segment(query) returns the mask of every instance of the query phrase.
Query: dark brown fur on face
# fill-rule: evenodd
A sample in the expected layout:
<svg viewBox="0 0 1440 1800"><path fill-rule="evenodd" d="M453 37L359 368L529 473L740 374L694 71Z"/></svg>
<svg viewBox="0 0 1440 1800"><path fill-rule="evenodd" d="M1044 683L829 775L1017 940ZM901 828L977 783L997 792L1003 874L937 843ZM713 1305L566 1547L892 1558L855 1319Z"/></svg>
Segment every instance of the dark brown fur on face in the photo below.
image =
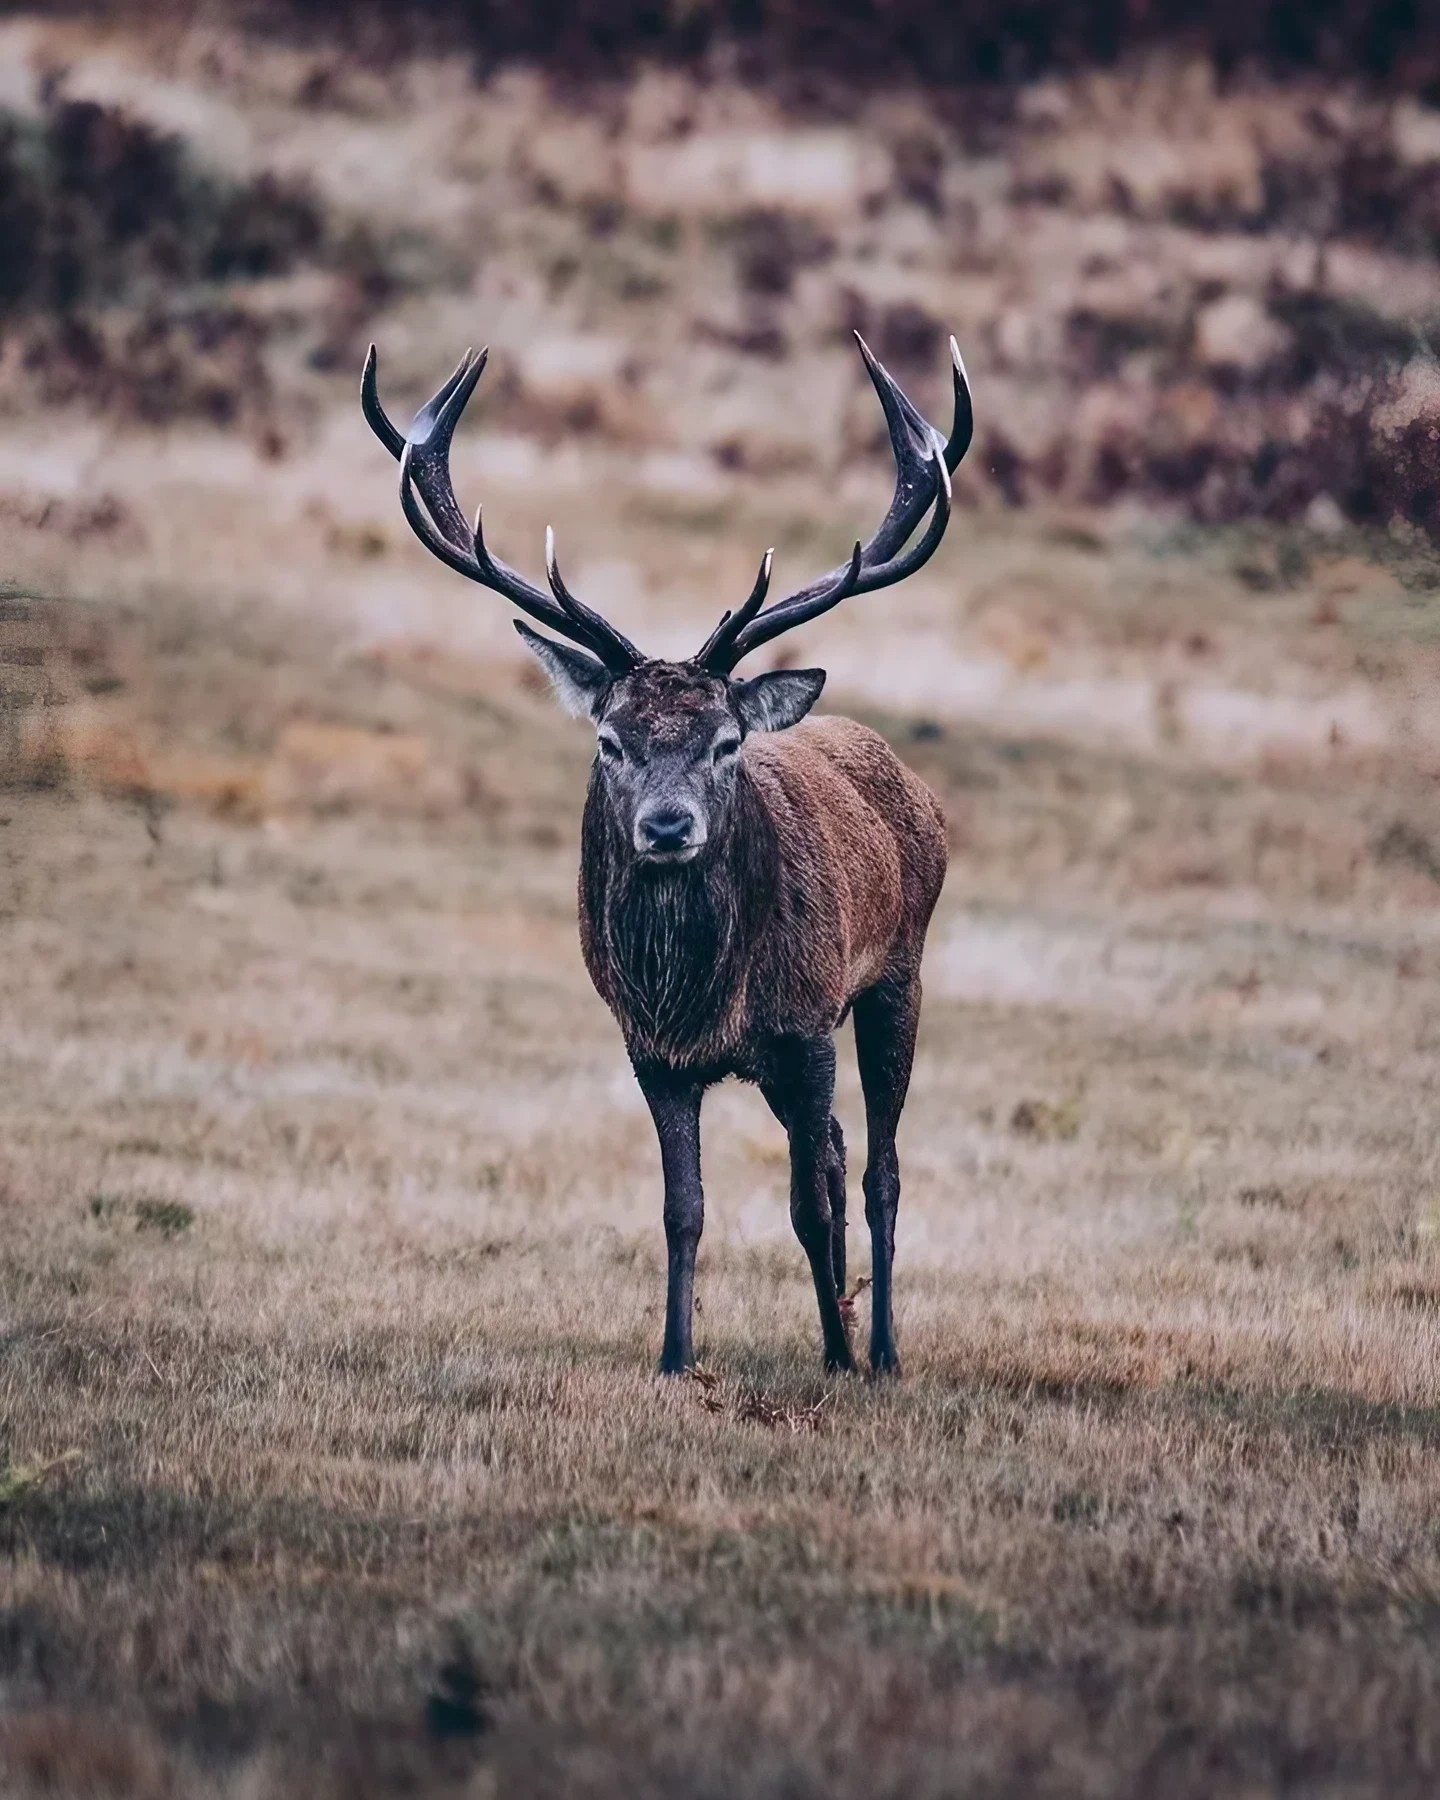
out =
<svg viewBox="0 0 1440 1800"><path fill-rule="evenodd" d="M694 1256L703 1222L697 1115L704 1088L731 1074L757 1082L791 1135L793 1219L814 1271L829 1364L854 1366L837 1297L845 1281L843 1140L832 1112L835 1029L853 1009L869 1132L866 1202L874 1252L871 1360L874 1368L895 1368L889 1271L899 1185L893 1140L909 1077L920 998L919 967L926 929L944 878L947 842L938 802L875 732L833 716L746 738L731 800L701 858L679 867L639 862L612 809L598 762L585 804L580 881L580 941L593 982L616 1016L659 1131L665 1172L670 1272L663 1368L676 1371L692 1363L691 1322ZM721 700L719 683L675 665L647 665L631 679L641 692L619 692L604 719L638 713L654 733L682 735Z"/></svg>

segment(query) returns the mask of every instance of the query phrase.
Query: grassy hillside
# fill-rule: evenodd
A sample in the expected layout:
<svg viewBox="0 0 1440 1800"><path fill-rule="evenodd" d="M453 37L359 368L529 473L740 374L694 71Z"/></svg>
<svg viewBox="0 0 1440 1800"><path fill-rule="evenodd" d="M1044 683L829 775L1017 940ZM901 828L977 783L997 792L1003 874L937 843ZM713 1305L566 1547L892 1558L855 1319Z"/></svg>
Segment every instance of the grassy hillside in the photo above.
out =
<svg viewBox="0 0 1440 1800"><path fill-rule="evenodd" d="M309 452L349 395L369 337L416 399L478 330L495 338L496 360L482 400L488 428L577 449L676 456L672 477L704 504L725 489L795 476L814 487L874 455L882 443L848 334L859 328L924 401L941 401L946 334L958 334L984 403L960 495L967 504L1140 505L1210 523L1255 519L1440 530L1432 434L1440 417L1435 273L1440 252L1440 116L1419 97L1381 98L1353 82L1219 77L1211 64L1178 56L992 89L878 83L837 110L800 110L728 73L645 72L629 85L515 71L476 82L474 60L454 51L372 64L318 45L235 35L208 19L188 32L13 24L8 112L0 112L0 211L11 247L0 295L0 404L155 424L191 419L242 431L269 457Z"/></svg>
<svg viewBox="0 0 1440 1800"><path fill-rule="evenodd" d="M1429 1794L1437 1558L1435 1011L1440 988L1434 783L1402 757L1332 757L1228 775L1174 747L1158 760L891 712L876 719L946 801L954 868L930 944L919 1068L904 1128L898 1270L905 1380L889 1387L822 1376L807 1273L786 1218L784 1140L754 1093L724 1088L706 1106L708 1221L700 1258L699 1380L654 1378L664 1280L653 1133L575 947L572 894L584 734L503 667L353 653L253 620L228 627L171 601L130 622L93 616L62 659L94 707L153 691L165 729L121 775L114 739L89 739L110 797L58 760L0 806L4 930L0 1302L0 1784L20 1796L547 1794L1108 1795ZM848 1042L839 1097L858 1177L862 1134ZM6 632L45 641L47 608L11 601Z"/></svg>

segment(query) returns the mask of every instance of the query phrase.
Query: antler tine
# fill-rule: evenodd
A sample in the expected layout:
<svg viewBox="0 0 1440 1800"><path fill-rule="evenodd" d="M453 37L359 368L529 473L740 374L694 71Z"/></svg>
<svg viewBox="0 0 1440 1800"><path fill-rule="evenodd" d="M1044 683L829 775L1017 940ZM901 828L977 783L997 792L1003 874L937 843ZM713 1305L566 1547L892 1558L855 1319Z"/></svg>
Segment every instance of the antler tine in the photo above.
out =
<svg viewBox="0 0 1440 1800"><path fill-rule="evenodd" d="M703 653L708 667L727 674L747 653L791 628L828 611L847 597L892 585L918 570L934 553L947 528L953 505L949 473L957 466L973 439L974 420L969 385L957 344L950 340L955 413L948 441L928 423L857 333L857 343L886 418L896 470L895 485L889 508L872 538L857 547L850 561L766 609L744 619L723 619ZM903 549L921 520L933 508L925 534L907 551Z"/></svg>
<svg viewBox="0 0 1440 1800"><path fill-rule="evenodd" d="M714 660L719 667L734 637L759 613L768 592L774 557L773 546L764 553L755 582L747 599L736 612L726 611L712 633L693 660L701 668L709 668Z"/></svg>
<svg viewBox="0 0 1440 1800"><path fill-rule="evenodd" d="M588 607L569 591L559 571L553 527L546 526L546 572L551 590L559 604L572 621L572 629L577 628L592 640L603 660L608 660L607 649L620 653L632 668L644 660L634 645L600 615Z"/></svg>
<svg viewBox="0 0 1440 1800"><path fill-rule="evenodd" d="M412 465L416 485L434 521L449 541L461 548L469 547L471 536L469 527L454 495L448 460L455 427L479 380L488 359L488 348L477 354L468 350L452 376L415 416L406 438L414 451Z"/></svg>
<svg viewBox="0 0 1440 1800"><path fill-rule="evenodd" d="M474 558L459 546L451 542L432 520L429 511L421 503L422 497L417 490L414 467L415 447L407 441L402 450L400 472L400 497L403 512L413 531L431 553L454 570L472 579L480 579Z"/></svg>
<svg viewBox="0 0 1440 1800"><path fill-rule="evenodd" d="M831 584L811 595L806 604L805 620L819 616L855 593L868 591L872 585L888 585L889 581L872 584L863 564L865 546L857 539L849 564L842 565ZM729 673L743 656L802 621L786 612L788 601L779 604L759 616L742 635L737 633L728 649L723 672ZM897 574L889 577L890 582L902 578Z"/></svg>
<svg viewBox="0 0 1440 1800"><path fill-rule="evenodd" d="M874 592L900 582L918 570L933 555L945 533L952 510L952 489L949 472L944 461L944 441L932 430L934 450L940 477L932 517L922 537L908 550L882 563L862 567L862 546L857 542L851 563L831 589L806 601L803 616L788 615L780 605L759 617L748 632L735 660L798 624L820 616L853 594Z"/></svg>
<svg viewBox="0 0 1440 1800"><path fill-rule="evenodd" d="M884 519L866 546L866 563L888 558L903 544L935 499L936 484L933 469L935 431L872 352L857 331L856 342L885 415L897 472L895 492ZM947 444L944 459L949 467Z"/></svg>
<svg viewBox="0 0 1440 1800"><path fill-rule="evenodd" d="M489 350L467 351L452 375L417 413L408 433L402 436L385 413L378 398L376 353L373 344L366 358L361 385L362 410L375 435L400 462L400 498L405 517L426 548L452 569L504 596L532 618L595 653L612 672L626 672L643 660L634 646L602 618L559 589L554 599L489 552L484 542L479 511L472 531L456 499L449 467L449 451L455 428L485 368Z"/></svg>
<svg viewBox="0 0 1440 1800"><path fill-rule="evenodd" d="M951 433L945 447L944 460L948 471L953 474L970 447L973 440L975 423L972 397L966 368L956 340L953 335L948 339L952 365L953 405Z"/></svg>
<svg viewBox="0 0 1440 1800"><path fill-rule="evenodd" d="M377 382L377 349L373 342L369 347L362 372L361 391L362 411L372 430L393 457L398 460L402 455L406 441L404 435L391 422L379 401Z"/></svg>

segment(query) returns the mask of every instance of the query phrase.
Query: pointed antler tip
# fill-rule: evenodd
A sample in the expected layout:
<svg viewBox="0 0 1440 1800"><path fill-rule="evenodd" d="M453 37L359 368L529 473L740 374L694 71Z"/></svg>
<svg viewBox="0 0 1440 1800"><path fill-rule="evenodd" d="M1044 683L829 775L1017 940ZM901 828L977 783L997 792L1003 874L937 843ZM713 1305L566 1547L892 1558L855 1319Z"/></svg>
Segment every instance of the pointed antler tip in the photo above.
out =
<svg viewBox="0 0 1440 1800"><path fill-rule="evenodd" d="M572 610L573 600L569 594L559 570L556 549L555 533L553 527L547 524L545 536L545 565L548 584L556 599L567 613Z"/></svg>
<svg viewBox="0 0 1440 1800"><path fill-rule="evenodd" d="M476 507L473 533L455 497L448 461L452 432L477 382L489 349L468 349L458 368L417 415L404 436L388 420L376 397L373 370L376 350L370 346L361 400L366 421L400 463L400 498L405 517L426 548L455 571L506 597L532 618L599 657L612 672L635 667L642 658L634 646L603 619L569 595L554 566L554 533L547 528L547 555L553 598L488 553L482 537L483 509Z"/></svg>
<svg viewBox="0 0 1440 1800"><path fill-rule="evenodd" d="M974 425L957 341L949 339L956 379L956 423L947 441L920 413L872 352L858 328L852 332L884 411L896 466L896 484L890 508L869 542L857 539L845 564L761 612L773 551L767 551L753 594L731 620L723 620L700 654L712 669L731 672L746 655L794 627L821 615L851 596L895 585L919 569L937 549L952 511L948 456L957 462L968 446ZM933 507L930 523L916 544L905 548L918 525Z"/></svg>

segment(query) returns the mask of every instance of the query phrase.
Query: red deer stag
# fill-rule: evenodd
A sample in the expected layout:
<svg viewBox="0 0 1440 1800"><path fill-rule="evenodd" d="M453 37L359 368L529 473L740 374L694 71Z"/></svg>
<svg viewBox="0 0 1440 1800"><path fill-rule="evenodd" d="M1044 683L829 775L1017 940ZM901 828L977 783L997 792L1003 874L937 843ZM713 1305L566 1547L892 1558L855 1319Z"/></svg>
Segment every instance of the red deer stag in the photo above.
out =
<svg viewBox="0 0 1440 1800"><path fill-rule="evenodd" d="M953 340L954 426L944 441L860 340L860 350L885 414L896 466L894 496L878 530L844 565L766 607L773 555L767 551L752 591L688 661L651 660L566 588L547 532L548 594L494 556L457 505L447 461L454 428L484 369L487 353L470 354L402 435L378 403L374 347L366 362L361 397L367 422L400 465L400 505L422 543L452 569L503 596L566 643L514 622L568 711L594 721L598 741L583 816L579 898L580 943L593 984L616 1017L660 1139L669 1281L661 1369L677 1373L692 1364L693 1273L703 1220L699 1124L703 1091L731 1074L756 1083L790 1137L792 1222L813 1272L828 1368L855 1367L841 1303L846 1271L844 1141L833 1111L836 1027L852 1012L869 1131L864 1189L872 1247L871 1368L897 1370L890 1275L900 1186L895 1137L910 1078L921 996L923 939L946 872L946 836L938 802L874 732L841 716L804 720L826 681L822 669L784 669L740 679L735 667L759 647L849 598L900 582L931 558L949 522L951 473L969 446L974 420L965 370Z"/></svg>

